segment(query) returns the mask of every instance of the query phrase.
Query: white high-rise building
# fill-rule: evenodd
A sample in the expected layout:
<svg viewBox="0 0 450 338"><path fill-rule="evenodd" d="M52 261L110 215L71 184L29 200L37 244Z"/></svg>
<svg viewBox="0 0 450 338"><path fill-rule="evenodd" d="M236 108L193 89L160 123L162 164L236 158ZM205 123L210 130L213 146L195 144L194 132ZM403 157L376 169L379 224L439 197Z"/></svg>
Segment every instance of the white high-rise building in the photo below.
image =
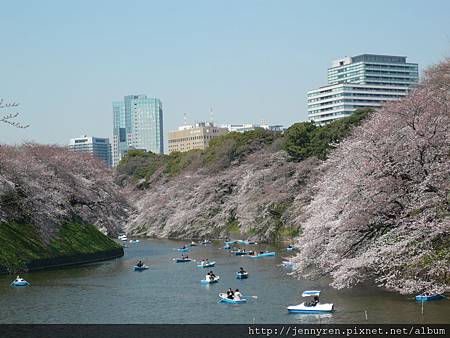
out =
<svg viewBox="0 0 450 338"><path fill-rule="evenodd" d="M69 147L72 151L88 153L105 162L108 166L112 165L111 145L108 138L89 137L85 135L78 138L71 139L69 143Z"/></svg>
<svg viewBox="0 0 450 338"><path fill-rule="evenodd" d="M356 110L360 108L380 108L384 102L398 99L407 95L410 89L418 83L418 65L414 63L406 63L406 57L385 55L363 54L353 57L346 57L332 62L332 67L328 69L328 85L309 91L307 95L309 120L321 124L325 124L337 119L351 115Z"/></svg>

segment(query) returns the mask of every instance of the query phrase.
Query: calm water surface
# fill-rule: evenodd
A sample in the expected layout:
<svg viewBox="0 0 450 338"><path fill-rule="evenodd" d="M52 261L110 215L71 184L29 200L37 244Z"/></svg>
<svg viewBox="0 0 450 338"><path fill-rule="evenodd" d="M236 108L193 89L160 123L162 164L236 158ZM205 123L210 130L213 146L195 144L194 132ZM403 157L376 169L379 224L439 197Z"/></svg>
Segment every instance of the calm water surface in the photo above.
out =
<svg viewBox="0 0 450 338"><path fill-rule="evenodd" d="M256 259L230 254L221 243L190 248L189 258L200 259L207 258L218 263L213 270L220 278L219 284L201 285L200 281L204 276L207 269L198 268L194 262L177 264L171 259L180 255L174 248L180 247L182 242L163 240L142 240L137 244L130 244L125 250L125 256L119 259L78 267L22 275L33 285L27 288L9 288L13 276L0 276L0 323L450 323L450 300L424 303L423 316L420 302L416 303L412 297L387 292L374 288L359 288L341 291L330 288L327 280L317 281L296 280L287 274L288 270L280 265L282 258L289 255L282 247L256 246L257 249L275 249L278 256ZM300 292L309 289L322 289L321 301L335 303L336 313L323 315L287 314L286 306L300 303ZM239 305L218 304L218 293L230 288L239 288L244 295L256 295L258 299L249 299L248 303ZM132 267L138 258L150 265L150 269L142 272L133 272ZM241 265L250 273L247 280L236 280L235 273ZM364 317L367 310L368 320Z"/></svg>

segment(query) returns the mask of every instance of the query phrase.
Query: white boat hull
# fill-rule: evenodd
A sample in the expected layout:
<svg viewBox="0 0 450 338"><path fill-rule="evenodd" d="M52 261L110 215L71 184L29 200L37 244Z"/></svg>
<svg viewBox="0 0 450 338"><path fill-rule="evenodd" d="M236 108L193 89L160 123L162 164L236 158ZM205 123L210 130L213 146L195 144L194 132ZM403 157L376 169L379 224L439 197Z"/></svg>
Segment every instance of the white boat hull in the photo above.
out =
<svg viewBox="0 0 450 338"><path fill-rule="evenodd" d="M314 313L333 312L334 310L334 305L331 303L327 303L323 304L319 303L317 305L313 306L305 306L305 303L300 303L302 304L289 306L287 308L289 312L294 313Z"/></svg>

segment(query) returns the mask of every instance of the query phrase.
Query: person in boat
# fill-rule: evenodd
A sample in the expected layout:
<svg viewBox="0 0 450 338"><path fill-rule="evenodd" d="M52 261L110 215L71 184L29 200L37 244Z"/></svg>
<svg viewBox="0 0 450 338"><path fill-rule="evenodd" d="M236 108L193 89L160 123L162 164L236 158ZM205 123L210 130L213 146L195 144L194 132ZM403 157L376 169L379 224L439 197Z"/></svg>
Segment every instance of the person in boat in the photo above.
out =
<svg viewBox="0 0 450 338"><path fill-rule="evenodd" d="M210 271L209 274L210 275L213 280L216 276L213 272L214 271Z"/></svg>
<svg viewBox="0 0 450 338"><path fill-rule="evenodd" d="M314 296L313 303L312 307L313 306L316 306L319 302L319 297L318 296Z"/></svg>
<svg viewBox="0 0 450 338"><path fill-rule="evenodd" d="M240 300L242 298L242 294L240 293L239 289L236 289L234 292L234 300Z"/></svg>
<svg viewBox="0 0 450 338"><path fill-rule="evenodd" d="M232 289L230 287L227 291L227 298L230 299L234 299L234 293Z"/></svg>
<svg viewBox="0 0 450 338"><path fill-rule="evenodd" d="M186 249L186 246L184 244L181 249Z"/></svg>
<svg viewBox="0 0 450 338"><path fill-rule="evenodd" d="M142 267L143 265L142 261L140 259L136 265L139 267Z"/></svg>
<svg viewBox="0 0 450 338"><path fill-rule="evenodd" d="M203 266L205 264L205 260L203 258L200 264Z"/></svg>
<svg viewBox="0 0 450 338"><path fill-rule="evenodd" d="M244 267L240 267L239 273L241 274L245 274L247 272L242 268Z"/></svg>

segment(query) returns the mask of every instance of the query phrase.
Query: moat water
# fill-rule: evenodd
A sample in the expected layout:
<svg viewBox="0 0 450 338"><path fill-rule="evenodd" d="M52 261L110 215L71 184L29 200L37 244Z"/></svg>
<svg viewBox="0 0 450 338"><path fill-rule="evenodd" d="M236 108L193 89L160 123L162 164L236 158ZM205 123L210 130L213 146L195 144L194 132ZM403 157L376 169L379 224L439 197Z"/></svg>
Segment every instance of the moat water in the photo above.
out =
<svg viewBox="0 0 450 338"><path fill-rule="evenodd" d="M21 275L32 284L25 288L11 288L10 283L15 276L0 276L0 323L302 323L450 323L450 300L435 301L422 304L415 301L413 295L405 296L374 288L362 287L346 290L336 290L328 287L329 280L313 281L296 279L288 274L289 270L281 265L283 258L289 256L284 247L265 245L244 247L261 250L276 250L278 256L254 259L243 256L236 256L223 249L223 243L216 242L211 245L192 247L188 253L190 258L197 259L207 258L217 263L213 271L221 277L219 283L208 285L199 284L208 269L197 268L195 262L176 264L172 259L181 255L175 249L181 246L182 242L166 240L142 240L136 244L127 244L124 257L109 261L58 270L38 272ZM285 307L301 303L301 291L310 289L322 289L321 301L334 303L336 312L329 314L289 314ZM244 295L253 296L246 304L234 305L218 303L218 294L230 288L239 288ZM132 266L141 258L151 268L142 272L134 272ZM234 274L241 266L249 272L249 279L237 280Z"/></svg>

